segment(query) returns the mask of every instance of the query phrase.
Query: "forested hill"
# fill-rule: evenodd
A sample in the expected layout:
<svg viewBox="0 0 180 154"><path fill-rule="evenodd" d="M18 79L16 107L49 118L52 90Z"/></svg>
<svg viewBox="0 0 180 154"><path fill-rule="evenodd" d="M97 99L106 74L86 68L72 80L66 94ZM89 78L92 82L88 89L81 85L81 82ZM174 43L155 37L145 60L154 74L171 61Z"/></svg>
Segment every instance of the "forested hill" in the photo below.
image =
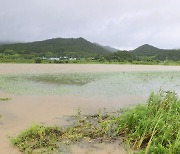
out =
<svg viewBox="0 0 180 154"><path fill-rule="evenodd" d="M133 53L138 56L151 57L154 59L161 60L173 60L177 61L178 60L179 62L180 58L180 49L160 49L150 45L146 44L144 45L143 45L139 47L134 50L132 50L132 54Z"/></svg>
<svg viewBox="0 0 180 154"><path fill-rule="evenodd" d="M103 55L107 53L109 53L109 51L95 44L88 41L83 38L54 38L56 39L52 39L41 41L39 41L27 43L18 43L12 44L0 45L0 53L16 54L25 55L32 55L40 57L44 56L49 57L62 56L87 57L99 55Z"/></svg>
<svg viewBox="0 0 180 154"><path fill-rule="evenodd" d="M139 56L153 56L159 53L160 51L161 53L161 49L159 49L153 46L146 44L144 45L143 45L137 48L132 51L133 53Z"/></svg>
<svg viewBox="0 0 180 154"><path fill-rule="evenodd" d="M108 46L104 46L100 44L96 43L94 43L94 44L103 48L106 50L110 51L111 52L115 52L120 51L118 49Z"/></svg>
<svg viewBox="0 0 180 154"><path fill-rule="evenodd" d="M44 57L48 58L55 57L63 57L83 59L84 58L93 58L97 60L99 59L103 61L105 60L112 61L132 61L136 60L147 61L180 61L180 49L160 49L150 45L146 44L139 47L135 49L130 52L126 51L116 51L118 50L110 47L100 45L96 43L92 43L80 37L81 38L57 38L40 41L26 43L22 43L6 44L0 45L0 61L5 62L33 60L37 58L41 58L42 59Z"/></svg>

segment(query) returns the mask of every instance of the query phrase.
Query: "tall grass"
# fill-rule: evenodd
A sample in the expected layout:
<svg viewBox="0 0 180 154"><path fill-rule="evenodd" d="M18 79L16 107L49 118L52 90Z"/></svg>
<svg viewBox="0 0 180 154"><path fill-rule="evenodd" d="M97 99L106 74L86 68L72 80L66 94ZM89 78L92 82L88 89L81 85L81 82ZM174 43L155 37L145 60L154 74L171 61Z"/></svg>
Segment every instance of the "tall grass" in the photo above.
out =
<svg viewBox="0 0 180 154"><path fill-rule="evenodd" d="M120 117L116 117L116 130L119 135L124 136L126 141L130 146L131 149L135 150L139 150L143 153L167 153L176 154L180 153L180 99L176 95L176 94L171 92L167 92L166 96L164 93L156 94L152 93L146 105L140 105L123 113Z"/></svg>
<svg viewBox="0 0 180 154"><path fill-rule="evenodd" d="M180 154L180 100L176 94L171 92L165 93L157 93L159 94L152 93L149 98L146 104L142 105L137 105L136 107L124 110L122 113L118 112L115 114L103 114L99 111L97 115L87 116L82 116L80 111L78 110L77 120L75 124L71 126L65 128L55 127L48 127L40 125L35 125L29 129L24 131L19 135L11 140L14 146L18 147L22 151L26 153L30 153L39 150L42 152L42 150L60 150L62 143L68 145L73 143L82 141L93 142L93 141L100 142L113 142L116 140L123 141L127 148L133 153L142 153L149 154L147 153L164 154Z"/></svg>

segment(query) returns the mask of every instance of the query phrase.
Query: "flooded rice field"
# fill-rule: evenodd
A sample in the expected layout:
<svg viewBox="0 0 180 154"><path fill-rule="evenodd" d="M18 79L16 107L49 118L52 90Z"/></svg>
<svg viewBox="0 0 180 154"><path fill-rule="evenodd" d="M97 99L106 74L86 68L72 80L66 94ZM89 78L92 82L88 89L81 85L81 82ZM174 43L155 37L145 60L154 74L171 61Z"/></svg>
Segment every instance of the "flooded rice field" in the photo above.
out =
<svg viewBox="0 0 180 154"><path fill-rule="evenodd" d="M147 96L151 91L168 90L179 92L180 88L180 72L170 71L172 72L166 71L168 72L116 72L94 73L66 73L36 74L12 75L0 75L0 90L4 92L19 95L64 95L90 97L98 97L109 98L122 96L126 95Z"/></svg>
<svg viewBox="0 0 180 154"><path fill-rule="evenodd" d="M154 66L132 65L118 65L82 64L73 65L69 64L65 65L43 64L0 64L0 98L5 97L12 98L7 101L0 101L0 113L2 116L0 120L0 153L19 153L17 150L11 147L9 137L17 135L22 130L27 128L33 124L31 123L44 123L48 125L67 125L66 117L76 114L79 108L83 114L90 114L97 113L98 109L111 112L120 108L139 103L144 103L149 95L152 91L169 90L174 91L180 94L180 66ZM116 144L101 145L72 145L70 153L125 153L121 147Z"/></svg>

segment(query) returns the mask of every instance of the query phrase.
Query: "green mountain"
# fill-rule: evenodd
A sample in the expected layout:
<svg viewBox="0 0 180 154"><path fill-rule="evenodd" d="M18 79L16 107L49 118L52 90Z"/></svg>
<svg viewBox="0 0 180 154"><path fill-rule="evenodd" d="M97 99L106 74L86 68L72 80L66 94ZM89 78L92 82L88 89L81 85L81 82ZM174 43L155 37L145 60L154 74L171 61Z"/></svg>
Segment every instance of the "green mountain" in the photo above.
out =
<svg viewBox="0 0 180 154"><path fill-rule="evenodd" d="M105 49L106 50L111 52L115 52L120 51L118 49L108 46L104 46L97 43L94 43L94 44L99 46Z"/></svg>
<svg viewBox="0 0 180 154"><path fill-rule="evenodd" d="M153 56L161 52L161 49L159 49L153 46L146 44L144 45L143 45L137 48L132 51L133 53L139 56Z"/></svg>
<svg viewBox="0 0 180 154"><path fill-rule="evenodd" d="M173 50L163 50L159 53L156 55L155 54L155 59L163 61L166 60L180 61L180 49L176 49L178 50L175 49Z"/></svg>
<svg viewBox="0 0 180 154"><path fill-rule="evenodd" d="M50 39L42 41L31 42L27 43L20 43L1 45L0 48L0 53L4 53L15 54L25 55L29 54L30 55L42 57L42 56L51 57L58 56L56 57L63 56L82 57L89 57L99 55L104 55L108 53L109 53L109 51L84 39L85 38L53 38L55 39Z"/></svg>
<svg viewBox="0 0 180 154"><path fill-rule="evenodd" d="M0 41L0 45L13 44L17 42L7 41Z"/></svg>
<svg viewBox="0 0 180 154"><path fill-rule="evenodd" d="M61 57L63 56L80 58L93 57L97 59L104 59L101 57L103 57L110 61L115 61L113 60L121 61L126 60L124 61L129 61L138 59L143 60L158 60L162 61L169 60L180 61L180 49L170 49L172 50L164 49L160 49L150 45L146 44L139 47L135 49L130 52L131 54L127 51L126 52L118 51L115 49L108 46L103 46L96 43L92 43L80 37L81 38L57 38L40 41L25 43L20 43L6 44L0 45L0 61L13 61L17 61L23 59L31 60L40 57L40 58L45 57Z"/></svg>
<svg viewBox="0 0 180 154"><path fill-rule="evenodd" d="M133 50L132 49L132 53L133 53L138 56L149 57L150 57L156 60L162 60L160 61L168 60L172 60L179 61L180 59L180 49L160 49L150 45L146 44L144 45L143 45Z"/></svg>
<svg viewBox="0 0 180 154"><path fill-rule="evenodd" d="M118 52L114 52L106 55L105 58L109 61L115 61L122 62L127 61L132 62L130 61L137 60L138 59L136 55L131 52L125 51L116 51Z"/></svg>

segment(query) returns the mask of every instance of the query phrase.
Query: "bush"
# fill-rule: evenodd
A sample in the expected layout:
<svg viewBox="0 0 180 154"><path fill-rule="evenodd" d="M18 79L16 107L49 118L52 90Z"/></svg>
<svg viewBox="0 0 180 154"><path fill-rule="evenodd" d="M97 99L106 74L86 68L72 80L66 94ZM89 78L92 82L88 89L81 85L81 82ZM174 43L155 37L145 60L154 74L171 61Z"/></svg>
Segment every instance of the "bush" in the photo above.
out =
<svg viewBox="0 0 180 154"><path fill-rule="evenodd" d="M35 61L35 63L42 63L42 59L40 58L36 58Z"/></svg>

